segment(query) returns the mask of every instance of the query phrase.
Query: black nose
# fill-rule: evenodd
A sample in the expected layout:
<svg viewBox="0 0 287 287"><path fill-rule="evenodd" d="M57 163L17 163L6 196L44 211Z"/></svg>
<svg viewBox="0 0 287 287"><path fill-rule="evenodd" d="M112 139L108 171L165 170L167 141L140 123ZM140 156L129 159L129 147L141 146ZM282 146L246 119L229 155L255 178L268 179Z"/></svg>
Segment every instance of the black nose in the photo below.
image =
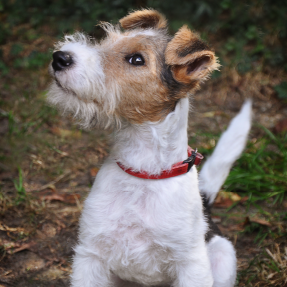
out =
<svg viewBox="0 0 287 287"><path fill-rule="evenodd" d="M53 53L53 59L52 66L55 71L60 71L72 65L73 61L72 57L68 52L58 51Z"/></svg>

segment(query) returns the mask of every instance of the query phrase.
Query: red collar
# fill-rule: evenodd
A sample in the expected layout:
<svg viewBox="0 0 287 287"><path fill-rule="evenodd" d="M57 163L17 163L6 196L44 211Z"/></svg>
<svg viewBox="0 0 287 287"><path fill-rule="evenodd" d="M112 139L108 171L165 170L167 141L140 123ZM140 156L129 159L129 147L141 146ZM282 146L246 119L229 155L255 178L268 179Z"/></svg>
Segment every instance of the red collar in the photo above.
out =
<svg viewBox="0 0 287 287"><path fill-rule="evenodd" d="M121 163L117 162L118 166L124 171L129 174L139 178L146 179L163 179L173 177L187 173L193 165L199 165L203 157L200 153L197 153L197 149L193 150L189 145L188 148L188 158L185 160L181 162L174 164L170 170L164 170L158 175L151 175L144 171L142 172L136 172L134 171L130 168L125 168Z"/></svg>

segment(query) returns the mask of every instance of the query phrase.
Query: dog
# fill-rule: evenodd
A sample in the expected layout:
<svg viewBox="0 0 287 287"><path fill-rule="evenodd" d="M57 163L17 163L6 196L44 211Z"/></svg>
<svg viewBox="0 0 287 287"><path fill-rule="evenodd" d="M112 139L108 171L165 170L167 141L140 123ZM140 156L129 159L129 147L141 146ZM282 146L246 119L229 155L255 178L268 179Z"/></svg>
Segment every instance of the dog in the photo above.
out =
<svg viewBox="0 0 287 287"><path fill-rule="evenodd" d="M184 26L172 37L168 34L166 17L154 10L146 9L132 12L120 20L117 26L106 23L100 23L107 35L100 43L80 32L65 36L63 41L56 44L52 62L49 69L53 79L47 97L49 102L59 108L65 113L72 114L84 128L114 128L112 151L98 173L90 193L86 199L80 221L79 238L73 261L71 283L72 287L147 286L199 287L233 287L236 279L236 254L231 242L224 238L211 219L210 208L234 161L239 157L245 146L251 123L251 102L247 101L220 139L212 155L205 163L199 175L194 164L200 156L196 151L188 150L187 129L190 97L219 65L215 54L199 36ZM174 169L186 168L183 174L175 175Z"/></svg>

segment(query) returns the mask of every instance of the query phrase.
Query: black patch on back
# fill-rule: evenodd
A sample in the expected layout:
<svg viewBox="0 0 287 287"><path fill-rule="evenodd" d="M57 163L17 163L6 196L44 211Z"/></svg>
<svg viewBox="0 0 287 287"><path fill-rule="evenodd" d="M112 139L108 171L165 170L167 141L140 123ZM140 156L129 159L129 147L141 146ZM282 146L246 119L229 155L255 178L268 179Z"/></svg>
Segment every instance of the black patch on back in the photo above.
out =
<svg viewBox="0 0 287 287"><path fill-rule="evenodd" d="M203 205L204 210L204 214L208 224L208 230L206 234L205 235L205 241L208 242L216 235L218 235L222 236L222 234L217 225L212 221L211 216L211 207L208 203L208 201L205 195L201 194Z"/></svg>
<svg viewBox="0 0 287 287"><path fill-rule="evenodd" d="M195 40L191 45L177 51L178 56L180 57L184 57L188 55L193 53L198 52L205 50L210 50L210 49L207 44L206 44L200 40Z"/></svg>

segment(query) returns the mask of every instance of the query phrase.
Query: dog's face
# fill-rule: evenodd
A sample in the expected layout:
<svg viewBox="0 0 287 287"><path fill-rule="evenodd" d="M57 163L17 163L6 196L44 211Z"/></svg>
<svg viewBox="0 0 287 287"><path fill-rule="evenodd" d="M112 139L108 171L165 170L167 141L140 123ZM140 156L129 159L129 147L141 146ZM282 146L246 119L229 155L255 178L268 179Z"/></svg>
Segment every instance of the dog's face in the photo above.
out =
<svg viewBox="0 0 287 287"><path fill-rule="evenodd" d="M115 123L127 122L140 124L146 121L160 121L169 113L173 111L178 100L189 95L198 88L200 83L207 78L211 71L219 67L214 54L200 39L197 35L184 26L177 32L173 38L167 34L166 20L162 15L153 10L142 10L131 13L119 21L124 31L107 23L101 24L107 33L107 37L99 43L80 33L69 36L65 36L64 41L56 44L52 62L50 68L50 72L54 79L49 90L48 97L49 101L63 110L73 114L84 127L100 126L105 127Z"/></svg>

